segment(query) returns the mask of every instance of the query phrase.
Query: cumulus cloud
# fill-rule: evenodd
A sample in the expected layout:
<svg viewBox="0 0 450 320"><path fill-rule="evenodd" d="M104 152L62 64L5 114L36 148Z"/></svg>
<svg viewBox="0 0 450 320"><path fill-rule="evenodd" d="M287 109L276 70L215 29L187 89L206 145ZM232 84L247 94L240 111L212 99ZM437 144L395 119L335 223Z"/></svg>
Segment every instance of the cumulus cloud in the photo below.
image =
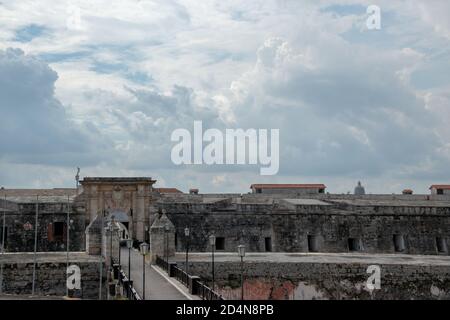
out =
<svg viewBox="0 0 450 320"><path fill-rule="evenodd" d="M447 1L378 1L382 11L382 30L374 32L365 29L367 0L341 0L206 1L181 0L177 1L59 1L42 0L38 3L25 1L1 1L0 49L6 49L0 55L0 94L3 114L0 141L3 169L19 163L23 172L48 172L48 176L69 177L74 162L82 164L84 175L152 175L167 185L186 189L193 187L215 191L246 191L249 184L255 182L325 182L336 192L351 190L355 181L366 178L368 189L378 192L398 192L402 184L425 192L428 183L450 180L450 173L446 164L450 158L449 130L446 121L449 116L449 13ZM280 176L261 178L255 166L217 167L176 167L170 163L170 133L177 128L191 129L194 120L203 120L205 127L223 128L281 128ZM11 184L27 180L2 175ZM79 12L79 27L73 29L74 15ZM23 52L8 48L20 48Z"/></svg>
<svg viewBox="0 0 450 320"><path fill-rule="evenodd" d="M62 105L54 96L54 84L58 77L56 73L45 63L34 58L27 56L20 49L9 49L0 53L0 89L1 111L2 115L0 119L0 147L2 151L2 160L16 163L47 164L73 164L77 163L86 164L91 163L95 159L99 159L94 152L93 146L102 147L102 142L94 128L81 124L76 124L72 121ZM95 140L90 137L94 134L98 136Z"/></svg>

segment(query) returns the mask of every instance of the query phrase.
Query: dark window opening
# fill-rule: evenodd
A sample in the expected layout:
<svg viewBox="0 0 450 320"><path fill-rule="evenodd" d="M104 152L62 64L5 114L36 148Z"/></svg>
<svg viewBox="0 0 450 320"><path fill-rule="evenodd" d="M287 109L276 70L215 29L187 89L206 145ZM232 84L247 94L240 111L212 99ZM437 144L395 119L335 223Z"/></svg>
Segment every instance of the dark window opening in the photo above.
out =
<svg viewBox="0 0 450 320"><path fill-rule="evenodd" d="M405 250L405 245L404 236L402 235L397 234L393 236L394 246L396 252L404 252Z"/></svg>
<svg viewBox="0 0 450 320"><path fill-rule="evenodd" d="M319 251L318 244L318 240L316 236L312 235L308 235L308 251L311 252L317 252Z"/></svg>
<svg viewBox="0 0 450 320"><path fill-rule="evenodd" d="M265 251L267 252L271 252L272 250L272 244L271 237L266 237L265 240Z"/></svg>
<svg viewBox="0 0 450 320"><path fill-rule="evenodd" d="M437 251L440 253L447 253L448 249L447 246L446 239L441 237L437 237L436 240Z"/></svg>
<svg viewBox="0 0 450 320"><path fill-rule="evenodd" d="M65 223L63 222L54 222L53 227L53 239L56 241L62 241L64 240L65 228Z"/></svg>
<svg viewBox="0 0 450 320"><path fill-rule="evenodd" d="M216 250L225 250L225 238L223 237L217 237L216 240Z"/></svg>
<svg viewBox="0 0 450 320"><path fill-rule="evenodd" d="M443 195L444 194L444 190L442 189L437 189L437 194L439 195Z"/></svg>
<svg viewBox="0 0 450 320"><path fill-rule="evenodd" d="M348 247L349 251L353 252L358 251L362 251L362 244L360 239L356 238L349 238L348 241Z"/></svg>
<svg viewBox="0 0 450 320"><path fill-rule="evenodd" d="M319 193L322 193L322 195L325 191L325 189L321 188L320 190L319 188Z"/></svg>
<svg viewBox="0 0 450 320"><path fill-rule="evenodd" d="M256 193L260 194L261 192L262 194L262 189L258 188L256 189Z"/></svg>
<svg viewBox="0 0 450 320"><path fill-rule="evenodd" d="M127 232L129 223L127 222L123 222L123 224L126 229L125 231L125 228L122 232L122 239L128 238L127 235L126 230Z"/></svg>

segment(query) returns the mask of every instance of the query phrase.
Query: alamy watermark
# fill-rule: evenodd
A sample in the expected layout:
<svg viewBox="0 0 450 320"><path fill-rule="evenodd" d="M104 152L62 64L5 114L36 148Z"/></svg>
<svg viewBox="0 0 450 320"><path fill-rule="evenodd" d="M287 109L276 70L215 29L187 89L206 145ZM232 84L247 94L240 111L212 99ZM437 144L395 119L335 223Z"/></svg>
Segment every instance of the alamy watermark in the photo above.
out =
<svg viewBox="0 0 450 320"><path fill-rule="evenodd" d="M174 130L171 135L171 142L179 142L172 148L171 155L171 159L174 164L179 165L185 164L189 165L193 164L220 165L224 164L231 165L242 165L247 164L254 165L261 164L260 175L274 175L278 173L279 167L279 129L246 129L226 129L224 133L218 129L210 128L203 132L203 125L202 121L194 121L193 136L189 130L181 128ZM203 144L204 142L208 143L204 148Z"/></svg>
<svg viewBox="0 0 450 320"><path fill-rule="evenodd" d="M81 271L79 266L75 265L71 265L67 268L66 272L67 274L67 279L66 284L68 289L71 290L80 290L81 288Z"/></svg>
<svg viewBox="0 0 450 320"><path fill-rule="evenodd" d="M375 5L369 5L367 9L367 14L369 15L366 21L366 25L369 30L380 30L381 28L381 9L379 6Z"/></svg>
<svg viewBox="0 0 450 320"><path fill-rule="evenodd" d="M377 290L381 289L381 267L378 265L371 265L367 267L366 273L370 274L370 275L366 282L366 288L370 291Z"/></svg>

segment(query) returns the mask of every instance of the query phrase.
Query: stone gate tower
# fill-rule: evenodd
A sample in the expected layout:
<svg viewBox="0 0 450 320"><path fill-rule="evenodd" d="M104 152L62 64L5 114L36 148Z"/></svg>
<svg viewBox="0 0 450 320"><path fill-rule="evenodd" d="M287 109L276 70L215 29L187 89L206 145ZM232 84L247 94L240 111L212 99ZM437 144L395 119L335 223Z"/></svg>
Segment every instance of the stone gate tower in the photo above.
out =
<svg viewBox="0 0 450 320"><path fill-rule="evenodd" d="M86 217L89 221L93 221L98 214L105 211L108 217L114 216L115 220L126 226L131 237L140 241L146 241L148 236L146 231L149 227L149 213L151 201L152 187L156 180L147 177L131 178L109 178L87 177L80 181L83 189L82 195L85 200Z"/></svg>

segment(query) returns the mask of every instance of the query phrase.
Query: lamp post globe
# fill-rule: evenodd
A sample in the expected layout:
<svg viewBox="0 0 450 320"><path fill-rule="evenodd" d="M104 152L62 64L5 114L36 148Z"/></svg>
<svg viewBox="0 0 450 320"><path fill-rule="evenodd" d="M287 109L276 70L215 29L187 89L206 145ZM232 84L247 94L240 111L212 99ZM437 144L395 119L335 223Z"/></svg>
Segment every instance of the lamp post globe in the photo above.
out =
<svg viewBox="0 0 450 320"><path fill-rule="evenodd" d="M215 235L210 235L209 238L209 242L211 246L215 246L216 242L216 239Z"/></svg>
<svg viewBox="0 0 450 320"><path fill-rule="evenodd" d="M128 249L131 249L133 244L133 240L131 239L127 239L125 240L126 244L126 245Z"/></svg>
<svg viewBox="0 0 450 320"><path fill-rule="evenodd" d="M144 256L148 254L149 250L149 245L146 243L144 242L140 244L140 253Z"/></svg>

